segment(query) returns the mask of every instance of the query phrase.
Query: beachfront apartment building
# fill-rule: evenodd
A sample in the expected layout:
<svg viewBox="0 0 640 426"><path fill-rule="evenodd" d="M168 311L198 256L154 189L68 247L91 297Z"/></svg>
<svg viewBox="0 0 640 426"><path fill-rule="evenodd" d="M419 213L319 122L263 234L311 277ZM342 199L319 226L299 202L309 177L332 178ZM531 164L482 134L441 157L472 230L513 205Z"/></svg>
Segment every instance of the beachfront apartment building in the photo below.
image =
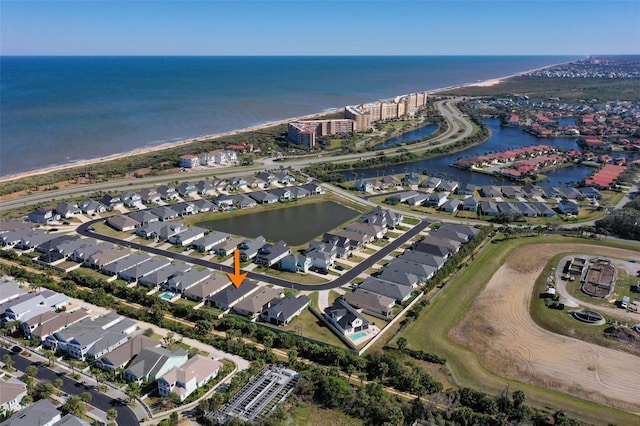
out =
<svg viewBox="0 0 640 426"><path fill-rule="evenodd" d="M354 131L362 132L368 130L372 126L374 122L414 116L417 110L426 106L428 97L426 92L420 92L397 97L391 100L386 100L358 105L345 107L344 117L355 121L355 127Z"/></svg>
<svg viewBox="0 0 640 426"><path fill-rule="evenodd" d="M288 123L287 140L293 144L311 149L314 149L316 144L316 132L314 127L298 122Z"/></svg>

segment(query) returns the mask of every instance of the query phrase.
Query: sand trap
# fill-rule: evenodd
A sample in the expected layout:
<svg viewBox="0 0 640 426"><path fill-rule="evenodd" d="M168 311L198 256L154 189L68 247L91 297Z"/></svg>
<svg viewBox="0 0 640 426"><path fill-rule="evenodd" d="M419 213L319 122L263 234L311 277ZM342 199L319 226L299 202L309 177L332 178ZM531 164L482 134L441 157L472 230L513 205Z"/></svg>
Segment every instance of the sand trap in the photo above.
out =
<svg viewBox="0 0 640 426"><path fill-rule="evenodd" d="M640 412L640 357L549 332L536 325L529 315L529 306L535 281L550 258L558 253L571 252L626 258L638 255L631 251L586 245L552 244L542 244L523 247L515 251L507 261L496 273L459 323L450 331L449 336L453 341L475 352L483 365L495 374L542 387L556 390L598 403L632 412Z"/></svg>

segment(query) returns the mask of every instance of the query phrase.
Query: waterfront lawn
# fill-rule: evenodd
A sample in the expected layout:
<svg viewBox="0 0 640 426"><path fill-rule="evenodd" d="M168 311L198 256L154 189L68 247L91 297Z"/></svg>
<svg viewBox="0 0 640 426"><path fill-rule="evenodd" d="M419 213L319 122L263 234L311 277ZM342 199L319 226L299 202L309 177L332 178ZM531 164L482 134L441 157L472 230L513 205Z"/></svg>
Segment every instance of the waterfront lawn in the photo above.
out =
<svg viewBox="0 0 640 426"><path fill-rule="evenodd" d="M254 272L267 275L277 277L289 281L302 284L319 284L324 283L330 280L310 274L295 273L286 271L277 270L263 266L258 266L252 271Z"/></svg>

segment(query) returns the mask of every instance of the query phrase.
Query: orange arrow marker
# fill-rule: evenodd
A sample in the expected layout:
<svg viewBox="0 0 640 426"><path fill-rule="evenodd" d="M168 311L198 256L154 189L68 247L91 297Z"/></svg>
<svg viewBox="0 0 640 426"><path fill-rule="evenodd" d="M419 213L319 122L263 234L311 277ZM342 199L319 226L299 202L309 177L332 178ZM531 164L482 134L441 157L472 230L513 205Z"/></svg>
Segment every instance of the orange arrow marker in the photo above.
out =
<svg viewBox="0 0 640 426"><path fill-rule="evenodd" d="M227 273L229 278L237 289L241 285L248 273L240 273L240 254L237 248L234 251L234 273Z"/></svg>

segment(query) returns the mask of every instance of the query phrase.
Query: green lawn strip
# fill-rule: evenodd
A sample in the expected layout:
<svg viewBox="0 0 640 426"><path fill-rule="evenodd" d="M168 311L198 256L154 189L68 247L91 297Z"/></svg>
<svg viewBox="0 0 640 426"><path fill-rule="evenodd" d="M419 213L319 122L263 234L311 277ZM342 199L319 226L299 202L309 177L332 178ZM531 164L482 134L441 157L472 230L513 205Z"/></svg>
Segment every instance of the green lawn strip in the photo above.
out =
<svg viewBox="0 0 640 426"><path fill-rule="evenodd" d="M325 326L323 322L318 319L310 310L306 309L300 315L296 317L286 326L277 328L296 334L301 330L302 336L338 347L345 347L341 340L332 333L330 329ZM271 327L276 328L276 326Z"/></svg>
<svg viewBox="0 0 640 426"><path fill-rule="evenodd" d="M114 229L102 222L97 222L92 225L96 233L103 235L108 236L114 237L120 239L124 239L134 234L131 232L121 232Z"/></svg>
<svg viewBox="0 0 640 426"><path fill-rule="evenodd" d="M424 350L445 358L458 385L470 387L497 396L508 384L513 390L520 389L526 392L528 401L539 408L552 407L561 408L570 414L594 423L612 422L622 424L630 424L637 421L637 417L623 411L602 406L551 390L536 387L494 375L483 367L474 353L450 342L446 336L449 329L458 322L492 276L514 250L524 245L540 243L568 243L587 244L595 242L589 240L556 236L515 239L496 244L489 244L477 255L475 260L448 283L431 304L416 321L408 325L402 334L408 341L411 348ZM625 248L638 247L628 243L609 240L600 244Z"/></svg>
<svg viewBox="0 0 640 426"><path fill-rule="evenodd" d="M318 307L318 292L313 292L308 295L311 301L311 306L317 309Z"/></svg>
<svg viewBox="0 0 640 426"><path fill-rule="evenodd" d="M345 269L343 270L348 270L352 268L350 265L345 264L347 263L336 262L338 261L334 262L335 266L340 266Z"/></svg>
<svg viewBox="0 0 640 426"><path fill-rule="evenodd" d="M332 305L337 298L341 297L341 294L336 291L332 290L330 290L328 299L329 305Z"/></svg>
<svg viewBox="0 0 640 426"><path fill-rule="evenodd" d="M253 272L259 273L280 278L289 281L302 284L319 284L324 283L329 281L328 279L316 276L317 275L310 274L292 273L294 272L281 271L270 268L259 266L254 269Z"/></svg>

